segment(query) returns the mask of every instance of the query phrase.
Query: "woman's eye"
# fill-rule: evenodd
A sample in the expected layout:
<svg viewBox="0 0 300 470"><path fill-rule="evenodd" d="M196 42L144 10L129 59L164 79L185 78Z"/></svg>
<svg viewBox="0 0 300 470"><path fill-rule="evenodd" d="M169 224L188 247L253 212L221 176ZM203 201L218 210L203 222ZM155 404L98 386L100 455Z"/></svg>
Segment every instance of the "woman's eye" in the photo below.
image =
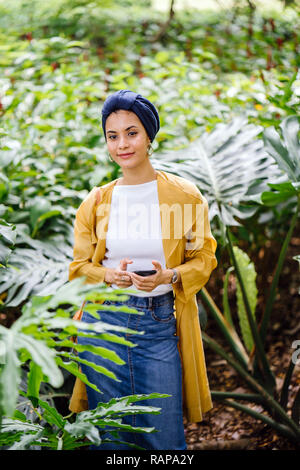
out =
<svg viewBox="0 0 300 470"><path fill-rule="evenodd" d="M116 140L117 136L115 135L109 135L108 138L110 140ZM129 132L128 135L130 136L134 136L138 133L135 131L131 131L133 132Z"/></svg>

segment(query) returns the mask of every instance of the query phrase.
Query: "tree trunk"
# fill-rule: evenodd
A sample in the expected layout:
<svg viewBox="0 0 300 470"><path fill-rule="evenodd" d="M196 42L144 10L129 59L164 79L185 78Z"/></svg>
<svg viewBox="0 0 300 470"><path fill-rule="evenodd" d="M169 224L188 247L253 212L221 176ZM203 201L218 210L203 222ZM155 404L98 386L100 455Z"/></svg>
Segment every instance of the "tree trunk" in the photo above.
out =
<svg viewBox="0 0 300 470"><path fill-rule="evenodd" d="M150 39L150 42L155 42L162 38L165 35L168 28L175 14L174 8L175 0L171 0L169 12L169 16L167 22L163 24L161 28L158 32L154 37Z"/></svg>

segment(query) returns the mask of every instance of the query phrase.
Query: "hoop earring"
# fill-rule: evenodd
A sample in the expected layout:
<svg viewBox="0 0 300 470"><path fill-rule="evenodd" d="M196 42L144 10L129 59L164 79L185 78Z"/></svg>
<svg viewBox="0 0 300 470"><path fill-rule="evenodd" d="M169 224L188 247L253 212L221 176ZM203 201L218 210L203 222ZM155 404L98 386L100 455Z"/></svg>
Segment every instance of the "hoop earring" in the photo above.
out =
<svg viewBox="0 0 300 470"><path fill-rule="evenodd" d="M152 146L151 143L150 143L147 148L147 154L149 158L153 153L154 151Z"/></svg>
<svg viewBox="0 0 300 470"><path fill-rule="evenodd" d="M108 153L110 152L107 152L108 158L111 162L115 162L114 161L111 157L112 156Z"/></svg>

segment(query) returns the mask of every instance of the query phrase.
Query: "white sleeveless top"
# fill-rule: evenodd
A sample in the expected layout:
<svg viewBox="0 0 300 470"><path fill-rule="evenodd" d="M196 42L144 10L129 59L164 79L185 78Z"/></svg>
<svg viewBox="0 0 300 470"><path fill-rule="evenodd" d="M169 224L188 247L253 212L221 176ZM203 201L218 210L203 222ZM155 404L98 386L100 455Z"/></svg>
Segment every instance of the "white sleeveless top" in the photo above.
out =
<svg viewBox="0 0 300 470"><path fill-rule="evenodd" d="M161 228L161 224L157 186L157 179L146 183L134 185L115 185L113 190L111 204L107 235L106 236L106 252L105 257L102 262L103 267L116 268L119 264L122 258L127 257L134 262L127 265L127 271L131 272L139 270L150 270L155 269L152 260L156 260L161 264L162 269L166 269L165 258L163 250ZM162 284L158 286L150 292L139 290L133 285L124 289L134 291L127 294L144 297L161 295L172 290L172 284ZM119 288L116 284L112 284L111 288Z"/></svg>

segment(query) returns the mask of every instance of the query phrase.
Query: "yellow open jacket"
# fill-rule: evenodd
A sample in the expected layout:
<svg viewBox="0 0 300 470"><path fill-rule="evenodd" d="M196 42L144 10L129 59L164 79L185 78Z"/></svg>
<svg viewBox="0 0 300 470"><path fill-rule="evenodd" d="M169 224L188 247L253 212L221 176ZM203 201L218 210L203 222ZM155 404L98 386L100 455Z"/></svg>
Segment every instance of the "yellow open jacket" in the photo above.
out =
<svg viewBox="0 0 300 470"><path fill-rule="evenodd" d="M203 413L212 408L211 396L207 376L206 367L199 321L196 294L207 282L213 269L217 266L215 254L217 244L211 233L207 202L194 184L183 178L164 171L157 171L157 179L158 195L161 212L162 240L166 264L166 268L176 268L181 273L181 281L172 285L175 298L175 311L179 341L178 345L182 364L183 392L184 407L187 419L191 422L201 421ZM69 267L69 280L82 276L86 277L85 282L91 284L103 283L106 269L101 263L105 256L106 247L105 236L108 227L109 211L113 189L117 179L101 187L94 187L80 205L76 213L76 218L74 226L74 258ZM202 230L202 242L194 245L187 245L185 236L178 237L176 217L170 217L162 207L170 207L175 205L178 210L182 209L182 213L188 207L194 207L201 205L202 211L197 214L194 208L192 213L193 228L196 227L196 218L201 216ZM88 405L85 385L77 377L70 403L70 410L76 412L88 409Z"/></svg>

